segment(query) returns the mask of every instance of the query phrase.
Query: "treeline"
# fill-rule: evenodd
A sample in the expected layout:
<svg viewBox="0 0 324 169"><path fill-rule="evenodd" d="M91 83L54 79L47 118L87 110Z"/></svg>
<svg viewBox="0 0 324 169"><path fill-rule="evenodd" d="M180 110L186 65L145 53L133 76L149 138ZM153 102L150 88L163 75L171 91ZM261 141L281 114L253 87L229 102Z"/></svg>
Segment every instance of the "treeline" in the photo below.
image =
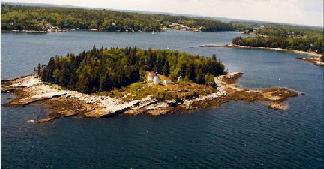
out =
<svg viewBox="0 0 324 169"><path fill-rule="evenodd" d="M93 9L71 8L45 7L41 7L25 6L2 4L1 11L2 30L29 30L46 31L51 26L55 26L61 29L78 29L83 30L96 29L99 31L109 31L113 32L117 31L126 32L133 32L141 31L145 32L152 31L161 31L162 27L167 27L172 23L177 23L192 27L193 28L201 28L201 31L206 31L210 32L215 31L231 31L235 28L229 23L225 23L215 20L200 18L192 18L180 16L176 16L157 14L142 14L130 12L122 12L106 10Z"/></svg>
<svg viewBox="0 0 324 169"><path fill-rule="evenodd" d="M149 49L145 50L134 47L120 48L110 48L112 49L102 48L99 49L94 47L94 48L88 51L84 51L78 55L68 54L64 56L51 57L47 65L39 65L35 70L42 80L46 82L58 84L73 90L77 90L86 93L91 93L101 91L108 91L114 88L120 88L135 82L144 81L147 71L154 71L167 76L176 81L180 75L185 80L201 84L210 84L213 79L212 77L224 74L224 65L217 59L215 55L211 57L205 57L197 55L193 55L171 50L157 50Z"/></svg>
<svg viewBox="0 0 324 169"><path fill-rule="evenodd" d="M231 24L227 23L226 23L219 21L203 19L196 19L192 24L188 24L189 27L193 27L197 28L202 27L201 30L203 32L209 32L226 31L233 31L237 29Z"/></svg>
<svg viewBox="0 0 324 169"><path fill-rule="evenodd" d="M288 27L289 26L283 27L278 26L276 27L267 27L261 28L256 30L256 34L259 35L273 36L290 37L311 37L318 36L322 34L323 34L323 29L316 28L314 27L302 28L295 26L296 27L292 26Z"/></svg>
<svg viewBox="0 0 324 169"><path fill-rule="evenodd" d="M232 42L234 45L247 46L256 47L260 47L279 48L292 50L311 51L321 54L323 54L324 50L324 36L321 31L313 30L298 30L274 28L266 28L257 30L257 35L254 37L244 37L246 38L238 37L233 39Z"/></svg>
<svg viewBox="0 0 324 169"><path fill-rule="evenodd" d="M323 31L323 28L319 27L311 26L307 26L293 25L289 24L277 23L253 21L240 20L238 21L232 21L231 24L238 29L238 30L243 31L250 29L254 30L252 29L263 28L257 30L266 31L267 33L271 33L272 32L268 30L272 30L276 32L284 32L288 31L303 32L314 32L319 33Z"/></svg>

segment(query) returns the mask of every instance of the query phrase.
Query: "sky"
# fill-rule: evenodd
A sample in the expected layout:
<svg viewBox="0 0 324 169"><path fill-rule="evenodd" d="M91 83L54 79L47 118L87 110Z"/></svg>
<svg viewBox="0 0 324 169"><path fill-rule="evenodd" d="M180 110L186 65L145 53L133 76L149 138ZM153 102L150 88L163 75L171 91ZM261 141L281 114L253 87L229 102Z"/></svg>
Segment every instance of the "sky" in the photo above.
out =
<svg viewBox="0 0 324 169"><path fill-rule="evenodd" d="M212 17L223 17L235 19L243 19L287 23L291 23L312 26L323 26L323 0L81 0L10 0L10 2L39 3L45 3L61 5L70 5L93 8L107 8L121 10L136 10L141 11L164 12L178 14L188 14Z"/></svg>

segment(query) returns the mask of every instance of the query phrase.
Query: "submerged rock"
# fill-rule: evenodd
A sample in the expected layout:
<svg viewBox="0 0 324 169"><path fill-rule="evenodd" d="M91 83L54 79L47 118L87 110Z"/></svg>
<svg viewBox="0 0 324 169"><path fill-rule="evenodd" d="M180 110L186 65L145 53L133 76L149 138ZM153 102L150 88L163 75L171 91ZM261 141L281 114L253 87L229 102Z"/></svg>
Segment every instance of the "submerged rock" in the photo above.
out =
<svg viewBox="0 0 324 169"><path fill-rule="evenodd" d="M268 107L268 108L276 110L284 110L288 109L288 105L287 105L283 103L280 103L275 102L271 103Z"/></svg>

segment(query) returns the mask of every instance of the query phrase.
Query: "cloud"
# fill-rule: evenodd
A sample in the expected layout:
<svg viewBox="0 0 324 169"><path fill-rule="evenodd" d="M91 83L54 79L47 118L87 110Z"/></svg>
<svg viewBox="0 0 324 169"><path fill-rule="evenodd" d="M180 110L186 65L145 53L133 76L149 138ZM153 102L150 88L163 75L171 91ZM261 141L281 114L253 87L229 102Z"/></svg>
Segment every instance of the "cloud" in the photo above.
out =
<svg viewBox="0 0 324 169"><path fill-rule="evenodd" d="M29 2L46 3L66 5L73 5L96 8L109 8L127 10L140 10L145 11L166 12L182 14L192 14L204 16L220 17L224 17L240 19L246 19L270 21L275 22L294 23L306 25L323 26L323 0L153 0L97 0L21 0L19 2ZM13 0L17 2L18 0Z"/></svg>

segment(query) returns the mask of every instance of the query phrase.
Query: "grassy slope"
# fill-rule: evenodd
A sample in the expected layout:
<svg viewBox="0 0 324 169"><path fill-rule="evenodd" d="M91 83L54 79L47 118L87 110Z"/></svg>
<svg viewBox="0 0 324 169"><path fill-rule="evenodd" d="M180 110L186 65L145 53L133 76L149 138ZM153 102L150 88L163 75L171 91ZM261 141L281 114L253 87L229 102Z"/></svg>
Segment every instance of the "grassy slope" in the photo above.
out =
<svg viewBox="0 0 324 169"><path fill-rule="evenodd" d="M213 87L206 85L197 84L192 82L186 81L179 82L173 82L172 84L162 85L164 84L155 85L151 82L147 83L148 82L140 82L134 83L126 87L119 89L115 89L111 91L107 92L101 92L98 94L104 95L108 95L115 98L119 98L125 101L136 99L140 99L144 98L149 95L159 100L169 100L176 99L191 98L212 93L216 91ZM161 81L167 77L159 74Z"/></svg>

